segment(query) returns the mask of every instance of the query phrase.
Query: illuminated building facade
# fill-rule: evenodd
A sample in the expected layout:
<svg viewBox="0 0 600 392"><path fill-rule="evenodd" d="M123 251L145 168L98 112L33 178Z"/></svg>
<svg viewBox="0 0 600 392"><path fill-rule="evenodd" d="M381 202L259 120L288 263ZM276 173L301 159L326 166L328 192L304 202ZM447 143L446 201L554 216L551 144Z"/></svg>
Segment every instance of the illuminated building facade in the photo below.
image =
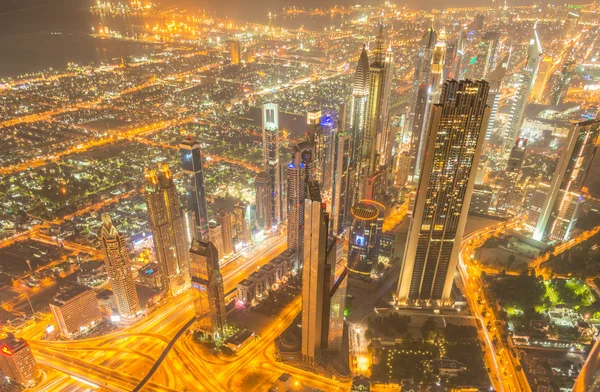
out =
<svg viewBox="0 0 600 392"><path fill-rule="evenodd" d="M335 139L337 132L337 126L332 116L322 116L320 111L307 112L307 120L308 126L307 130L308 144L313 146L313 154L310 167L313 177L318 181L323 192L330 194L333 181L333 156L335 145Z"/></svg>
<svg viewBox="0 0 600 392"><path fill-rule="evenodd" d="M0 341L0 370L3 375L13 382L24 387L32 387L36 384L40 371L33 355L30 347L26 341L21 338L17 339L12 333L8 333L8 336Z"/></svg>
<svg viewBox="0 0 600 392"><path fill-rule="evenodd" d="M332 209L332 227L333 235L339 235L344 231L348 222L348 213L349 207L352 201L352 195L351 182L352 178L351 163L351 156L352 140L349 133L339 132L336 134L333 169Z"/></svg>
<svg viewBox="0 0 600 392"><path fill-rule="evenodd" d="M382 229L384 214L384 206L374 201L368 200L362 200L351 208L351 213L353 217L353 222L350 230L347 261L350 272L369 276L376 274L377 270L379 254L379 239Z"/></svg>
<svg viewBox="0 0 600 392"><path fill-rule="evenodd" d="M218 256L222 258L224 253L223 232L221 225L217 224L214 220L209 223L209 238L211 243L216 247Z"/></svg>
<svg viewBox="0 0 600 392"><path fill-rule="evenodd" d="M190 266L192 277L192 284L194 295L194 303L198 330L203 332L210 336L213 340L217 337L222 335L227 323L226 318L225 300L223 284L223 278L220 272L219 261L219 256L216 248L212 242L204 242L195 240L190 249Z"/></svg>
<svg viewBox="0 0 600 392"><path fill-rule="evenodd" d="M220 226L221 232L222 247L222 251L221 258L225 258L231 256L234 252L234 217L231 211L222 208L217 211L217 225Z"/></svg>
<svg viewBox="0 0 600 392"><path fill-rule="evenodd" d="M49 306L54 317L63 336L67 338L71 338L89 329L102 320L102 316L100 312L97 299L94 291L86 286L68 286L62 289L53 299Z"/></svg>
<svg viewBox="0 0 600 392"><path fill-rule="evenodd" d="M348 125L353 142L352 157L353 160L358 160L362 146L361 142L363 138L365 122L366 108L369 92L369 65L366 47L363 44L363 48L359 58L354 77L352 96L350 107L350 113Z"/></svg>
<svg viewBox="0 0 600 392"><path fill-rule="evenodd" d="M489 116L489 109L486 105L489 86L485 81L458 81L450 80L443 84L439 104L434 105L427 140L427 154L424 161L422 174L420 178L396 296L397 303L401 305L426 305L446 306L451 304L451 292L454 274L458 260L458 254L468 213L480 153Z"/></svg>
<svg viewBox="0 0 600 392"><path fill-rule="evenodd" d="M271 184L270 197L272 200L270 203L272 223L271 221L271 227L275 228L281 223L283 218L282 205L282 177L280 161L280 148L281 138L279 126L278 104L268 103L262 106L263 147L263 159L264 171L269 175ZM265 228L269 224L265 222Z"/></svg>
<svg viewBox="0 0 600 392"><path fill-rule="evenodd" d="M294 268L298 268L298 262L302 260L304 225L304 207L306 196L307 166L302 160L302 154L298 146L294 146L292 150L292 160L288 163L287 170L287 210L288 222L287 227L288 249L293 250L297 256Z"/></svg>
<svg viewBox="0 0 600 392"><path fill-rule="evenodd" d="M554 240L565 241L569 240L579 214L580 204L583 200L583 185L596 152L596 143L599 134L600 120L591 120L572 125L565 148L559 160L543 206L532 237L539 241Z"/></svg>
<svg viewBox="0 0 600 392"><path fill-rule="evenodd" d="M256 219L259 226L263 227L266 233L270 233L273 227L273 221L272 217L273 211L273 198L271 197L273 185L271 176L266 172L261 172L256 175L255 180L256 202Z"/></svg>
<svg viewBox="0 0 600 392"><path fill-rule="evenodd" d="M489 91L487 104L491 109L490 116L486 131L485 140L489 141L493 132L498 112L501 93L500 89L504 78L506 74L506 70L508 65L508 54L486 78L489 84Z"/></svg>
<svg viewBox="0 0 600 392"><path fill-rule="evenodd" d="M510 111L509 119L504 137L504 143L506 148L512 148L516 140L519 135L521 126L523 122L525 110L537 75L542 54L542 48L537 34L537 30L534 27L533 35L529 44L527 60L525 65L519 74L518 84Z"/></svg>
<svg viewBox="0 0 600 392"><path fill-rule="evenodd" d="M144 192L150 226L153 236L154 250L159 268L161 280L161 287L174 297L189 287L190 283L188 253L189 245L186 234L183 215L179 203L179 197L172 174L167 165L159 164L158 170L145 170Z"/></svg>
<svg viewBox="0 0 600 392"><path fill-rule="evenodd" d="M208 212L206 200L206 193L204 185L204 180L201 149L199 143L190 137L180 144L180 152L182 160L182 166L184 177L189 210L193 216L193 220L195 225L195 237L200 240L208 239Z"/></svg>
<svg viewBox="0 0 600 392"><path fill-rule="evenodd" d="M236 40L237 41L229 41L229 48L230 60L232 65L236 65L240 64L241 60L241 44L240 42Z"/></svg>
<svg viewBox="0 0 600 392"><path fill-rule="evenodd" d="M129 255L126 246L123 234L118 232L109 215L105 213L102 216L102 225L99 235L106 266L106 270L112 284L112 289L116 306L119 314L124 317L133 317L141 311L140 307L134 279L131 271Z"/></svg>

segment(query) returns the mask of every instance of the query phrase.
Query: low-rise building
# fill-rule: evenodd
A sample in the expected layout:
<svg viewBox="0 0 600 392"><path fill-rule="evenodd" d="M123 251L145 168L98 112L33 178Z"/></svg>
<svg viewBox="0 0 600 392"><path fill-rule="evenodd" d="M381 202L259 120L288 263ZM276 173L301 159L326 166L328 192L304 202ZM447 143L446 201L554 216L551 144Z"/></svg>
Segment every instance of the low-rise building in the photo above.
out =
<svg viewBox="0 0 600 392"><path fill-rule="evenodd" d="M50 304L50 308L61 332L67 338L71 338L79 334L88 330L98 323L102 318L94 291L88 287L77 285L63 287Z"/></svg>
<svg viewBox="0 0 600 392"><path fill-rule="evenodd" d="M150 263L142 267L138 272L138 279L141 284L145 286L157 289L160 289L161 286L160 281L160 274L159 269L157 263Z"/></svg>

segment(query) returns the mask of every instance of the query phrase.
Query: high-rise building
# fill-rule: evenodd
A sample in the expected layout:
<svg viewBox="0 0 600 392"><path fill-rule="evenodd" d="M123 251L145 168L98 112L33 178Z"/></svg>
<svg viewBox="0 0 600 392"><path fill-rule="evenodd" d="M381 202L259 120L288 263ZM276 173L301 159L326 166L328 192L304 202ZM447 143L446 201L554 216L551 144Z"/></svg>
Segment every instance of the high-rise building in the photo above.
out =
<svg viewBox="0 0 600 392"><path fill-rule="evenodd" d="M100 312L97 299L94 290L84 286L74 285L64 287L54 296L53 300L49 305L53 315L63 336L67 338L71 338L83 332L87 331L103 319Z"/></svg>
<svg viewBox="0 0 600 392"><path fill-rule="evenodd" d="M342 345L342 340L344 325L344 313L346 300L348 279L348 271L345 267L339 277L335 278L335 265L333 265L331 273L332 285L330 292L330 304L328 326L328 337L327 348L331 352L339 351Z"/></svg>
<svg viewBox="0 0 600 392"><path fill-rule="evenodd" d="M232 65L236 65L240 64L241 54L241 43L236 40L232 40L234 41L229 41L229 50L231 63Z"/></svg>
<svg viewBox="0 0 600 392"><path fill-rule="evenodd" d="M465 60L465 54L467 49L468 43L468 36L466 31L461 31L458 35L456 46L456 55L454 61L452 74L452 78L456 80L463 79L464 73L464 69L463 64Z"/></svg>
<svg viewBox="0 0 600 392"><path fill-rule="evenodd" d="M102 224L99 237L104 255L106 270L111 282L116 307L120 316L125 317L134 317L141 311L140 306L133 276L130 265L130 260L123 234L119 232L113 224L110 215L104 213L102 216Z"/></svg>
<svg viewBox="0 0 600 392"><path fill-rule="evenodd" d="M431 74L431 67L434 49L437 42L437 35L432 25L421 39L414 75L412 99L411 118L412 138L411 145L414 158L413 167L413 175L416 180L420 176L423 144L425 143L423 135L423 131L425 124L427 104L430 90Z"/></svg>
<svg viewBox="0 0 600 392"><path fill-rule="evenodd" d="M351 179L352 181L351 156L352 140L349 133L339 131L336 135L335 146L335 150L333 154L333 171L332 210L332 233L337 236L343 232L348 222L348 212L352 198Z"/></svg>
<svg viewBox="0 0 600 392"><path fill-rule="evenodd" d="M565 20L563 24L563 28L564 34L566 39L574 39L581 30L578 27L580 15L574 12L569 11Z"/></svg>
<svg viewBox="0 0 600 392"><path fill-rule="evenodd" d="M240 201L236 201L233 208L235 233L236 242L242 244L242 247L249 245L252 241L251 237L251 233L248 222L248 217L247 208L246 204Z"/></svg>
<svg viewBox="0 0 600 392"><path fill-rule="evenodd" d="M337 133L337 126L332 116L320 116L316 121L312 119L317 115L321 115L321 111L315 111L307 113L308 128L307 126L308 145L313 146L313 154L311 162L311 171L315 179L319 181L322 191L330 195L333 182L333 153L335 146L335 137Z"/></svg>
<svg viewBox="0 0 600 392"><path fill-rule="evenodd" d="M497 67L488 75L487 80L489 84L489 91L487 104L491 109L490 115L486 131L485 140L489 141L493 132L498 111L501 93L500 89L507 70L509 56L507 54L502 61L498 63Z"/></svg>
<svg viewBox="0 0 600 392"><path fill-rule="evenodd" d="M531 95L531 99L535 102L542 103L544 98L544 93L545 89L553 70L554 66L554 59L550 56L542 56L538 71L537 76L533 85Z"/></svg>
<svg viewBox="0 0 600 392"><path fill-rule="evenodd" d="M298 268L299 261L302 260L304 225L304 203L306 196L307 166L302 160L302 153L297 145L292 148L292 160L288 164L287 169L287 209L288 223L287 227L288 249L293 250L296 256L296 261L293 268Z"/></svg>
<svg viewBox="0 0 600 392"><path fill-rule="evenodd" d="M376 274L378 266L379 250L379 236L381 235L384 216L384 206L372 200L362 200L351 208L351 213L353 217L353 222L350 229L347 264L350 271L355 274L360 274L366 276L370 276Z"/></svg>
<svg viewBox="0 0 600 392"><path fill-rule="evenodd" d="M476 171L490 111L486 104L489 87L486 81L460 81L450 80L443 84L440 100L433 108L432 119L428 132L427 154L423 164L422 176L420 177L417 194L400 276L396 300L399 305L413 304L445 306L451 303L450 293L471 197Z"/></svg>
<svg viewBox="0 0 600 392"><path fill-rule="evenodd" d="M283 206L282 199L283 195L281 165L280 162L280 147L281 139L279 126L278 109L278 105L273 103L267 103L262 106L263 147L263 159L264 171L270 176L271 189L270 196L272 200L271 205L272 210L271 215L272 221L271 226L275 228L282 222L283 214L282 210ZM265 223L265 227L269 226Z"/></svg>
<svg viewBox="0 0 600 392"><path fill-rule="evenodd" d="M0 355L0 372L11 381L24 387L33 387L37 382L40 371L28 343L22 338L17 339L12 333L8 333L8 336L0 341L1 352Z"/></svg>
<svg viewBox="0 0 600 392"><path fill-rule="evenodd" d="M352 157L353 162L359 160L364 132L366 109L369 91L369 65L367 52L365 44L359 58L354 77L352 96L350 107L350 113L348 125L353 142ZM356 162L352 165L356 166Z"/></svg>
<svg viewBox="0 0 600 392"><path fill-rule="evenodd" d="M264 171L257 174L255 178L256 200L256 219L259 226L263 227L266 233L270 233L273 228L273 202L272 193L273 186L272 179L268 172Z"/></svg>
<svg viewBox="0 0 600 392"><path fill-rule="evenodd" d="M517 198L516 197L518 192L516 191L517 182L519 178L527 147L527 139L522 138L518 138L509 155L505 172L506 172L506 178L499 196L498 209L503 210L510 207Z"/></svg>
<svg viewBox="0 0 600 392"><path fill-rule="evenodd" d="M393 57L391 55L391 51L386 51L383 27L381 24L375 43L375 47L372 53L372 61L369 67L369 74L368 78L369 86L369 91L366 110L364 134L361 142L362 154L360 170L359 174L361 181L365 181L367 177L374 175L378 170L380 163L380 158L382 147L382 142L383 135L388 135L387 122L392 70L391 71Z"/></svg>
<svg viewBox="0 0 600 392"><path fill-rule="evenodd" d="M583 200L583 185L596 151L596 142L599 136L600 120L591 120L572 125L568 136L566 145L559 160L546 196L533 236L537 241L552 240L568 241L579 215L580 205Z"/></svg>
<svg viewBox="0 0 600 392"><path fill-rule="evenodd" d="M475 55L471 60L468 65L465 76L470 79L487 79L488 75L497 68L499 59L500 52L502 47L502 40L500 34L496 32L486 32L483 35L479 43L475 49Z"/></svg>
<svg viewBox="0 0 600 392"><path fill-rule="evenodd" d="M224 253L223 232L221 225L217 224L214 220L209 223L209 238L210 242L214 245L220 258L223 258Z"/></svg>
<svg viewBox="0 0 600 392"><path fill-rule="evenodd" d="M195 240L190 249L190 265L192 277L192 286L194 290L194 302L196 317L198 324L198 329L211 336L213 340L217 337L222 335L227 323L226 320L226 313L223 280L220 270L219 263L219 257L217 249L212 242L204 242Z"/></svg>
<svg viewBox="0 0 600 392"><path fill-rule="evenodd" d="M223 252L221 255L222 258L230 256L234 253L234 233L233 229L234 223L234 217L231 211L222 208L217 211L217 225L221 227L222 251Z"/></svg>
<svg viewBox="0 0 600 392"><path fill-rule="evenodd" d="M201 240L208 238L208 213L204 183L201 148L198 142L190 137L180 144L180 150L182 161L182 167L185 178L184 178L188 203L188 209L193 216L195 228L195 237Z"/></svg>
<svg viewBox="0 0 600 392"><path fill-rule="evenodd" d="M159 164L158 170L145 170L144 192L150 226L153 236L154 251L159 268L161 280L161 286L169 295L176 296L188 288L190 284L188 252L189 246L187 239L183 215L179 203L179 196L171 172L166 164Z"/></svg>
<svg viewBox="0 0 600 392"><path fill-rule="evenodd" d="M529 46L527 59L525 65L519 74L518 84L510 111L509 119L504 137L504 144L506 148L512 148L516 140L519 135L521 126L523 122L525 110L534 84L539 67L542 51L541 45L537 34L537 30L534 27L533 35L530 41Z"/></svg>
<svg viewBox="0 0 600 392"><path fill-rule="evenodd" d="M410 173L411 155L407 152L402 152L396 155L396 160L394 180L394 185L398 187L404 187L408 182Z"/></svg>

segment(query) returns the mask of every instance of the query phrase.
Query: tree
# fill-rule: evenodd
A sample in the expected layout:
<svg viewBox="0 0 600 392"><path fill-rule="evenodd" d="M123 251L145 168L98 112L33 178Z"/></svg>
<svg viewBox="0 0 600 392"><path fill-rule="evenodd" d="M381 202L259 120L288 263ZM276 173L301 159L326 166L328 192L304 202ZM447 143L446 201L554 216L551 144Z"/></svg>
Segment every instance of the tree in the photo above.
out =
<svg viewBox="0 0 600 392"><path fill-rule="evenodd" d="M437 324L434 318L430 316L423 324L420 329L423 339L427 341L428 340L433 340L436 338L437 334Z"/></svg>

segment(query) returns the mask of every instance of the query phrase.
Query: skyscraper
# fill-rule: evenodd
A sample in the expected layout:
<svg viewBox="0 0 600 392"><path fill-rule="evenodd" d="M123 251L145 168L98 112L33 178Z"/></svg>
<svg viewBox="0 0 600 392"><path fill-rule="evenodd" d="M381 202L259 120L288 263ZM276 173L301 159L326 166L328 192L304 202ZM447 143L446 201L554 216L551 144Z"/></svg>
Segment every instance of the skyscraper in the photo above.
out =
<svg viewBox="0 0 600 392"><path fill-rule="evenodd" d="M298 146L294 146L292 150L292 160L288 163L287 170L287 189L288 226L287 224L288 249L295 251L296 261L294 268L298 268L299 261L302 260L304 225L304 203L306 196L307 166L302 160L302 154Z"/></svg>
<svg viewBox="0 0 600 392"><path fill-rule="evenodd" d="M266 233L270 233L273 227L273 203L272 192L273 186L272 179L268 172L264 171L257 174L255 178L256 218L258 225L263 227Z"/></svg>
<svg viewBox="0 0 600 392"><path fill-rule="evenodd" d="M223 245L222 249L223 253L220 257L228 257L234 253L234 243L233 220L234 218L232 212L222 208L217 211L217 223L221 230L221 236Z"/></svg>
<svg viewBox="0 0 600 392"><path fill-rule="evenodd" d="M223 334L223 331L226 326L226 314L223 283L223 279L220 272L219 261L219 256L216 248L212 242L204 242L195 240L190 249L190 265L192 277L192 286L194 290L194 302L196 317L198 324L198 329L211 336L213 340L218 336Z"/></svg>
<svg viewBox="0 0 600 392"><path fill-rule="evenodd" d="M188 202L188 208L194 217L196 236L200 240L208 238L208 212L206 200L206 192L204 186L204 180L202 162L201 145L190 137L180 144L180 151L182 159L182 167L185 178L186 191Z"/></svg>
<svg viewBox="0 0 600 392"><path fill-rule="evenodd" d="M158 171L145 169L145 177L144 192L150 225L153 235L154 250L159 268L162 289L171 295L177 295L189 287L190 282L188 252L189 246L185 233L184 219L179 203L179 196L173 180L173 177L167 165L159 164Z"/></svg>
<svg viewBox="0 0 600 392"><path fill-rule="evenodd" d="M489 90L487 105L491 108L491 111L486 131L485 139L486 141L490 139L492 135L499 106L500 96L500 89L507 70L509 56L507 55L488 76L486 80L488 81L490 87Z"/></svg>
<svg viewBox="0 0 600 392"><path fill-rule="evenodd" d="M478 162L490 110L486 105L489 87L486 81L458 81L450 80L443 84L439 103L433 106L432 119L429 127L426 147L429 152L424 160L422 174L419 180L418 190L402 266L396 298L397 303L402 305L411 304L444 306L451 303L450 293L467 215Z"/></svg>
<svg viewBox="0 0 600 392"><path fill-rule="evenodd" d="M102 224L99 237L104 255L107 273L111 281L113 294L117 309L120 315L124 317L133 317L140 312L140 307L134 279L131 271L129 255L127 251L123 234L119 233L113 224L109 214L104 213L102 216Z"/></svg>
<svg viewBox="0 0 600 392"><path fill-rule="evenodd" d="M352 180L351 157L352 140L349 134L345 132L338 132L336 135L335 146L335 150L333 154L333 171L332 210L333 223L332 230L334 235L340 235L344 230L348 221L348 212L352 199L351 178Z"/></svg>
<svg viewBox="0 0 600 392"><path fill-rule="evenodd" d="M567 143L558 163L551 183L548 190L534 233L533 238L540 241L549 239L553 240L568 241L577 220L579 213L580 205L583 200L583 185L596 151L596 142L599 136L600 120L591 120L572 125L567 139Z"/></svg>
<svg viewBox="0 0 600 392"><path fill-rule="evenodd" d="M280 160L280 147L281 139L279 127L278 109L278 105L273 103L267 103L262 106L263 147L263 159L264 171L270 176L271 189L270 196L272 200L271 209L272 227L277 227L282 221L283 214L282 210L283 206L282 201L283 194L281 169Z"/></svg>
<svg viewBox="0 0 600 392"><path fill-rule="evenodd" d="M534 28L532 37L529 44L527 60L525 65L519 74L518 84L510 111L509 118L504 138L504 144L506 148L512 148L520 132L521 125L522 125L527 102L530 97L539 67L542 51L541 45L537 34L537 30Z"/></svg>
<svg viewBox="0 0 600 392"><path fill-rule="evenodd" d="M8 333L8 336L0 341L1 352L0 355L0 370L4 376L13 382L24 387L31 387L36 384L40 371L32 352L27 342L21 338L17 339L12 333Z"/></svg>
<svg viewBox="0 0 600 392"><path fill-rule="evenodd" d="M365 44L359 58L354 77L352 96L350 107L350 115L348 125L353 143L352 157L353 161L359 159L362 146L361 142L363 138L364 132L366 109L369 91L369 65L367 52Z"/></svg>
<svg viewBox="0 0 600 392"><path fill-rule="evenodd" d="M378 140L381 141L382 137L387 131L388 105L389 101L391 77L392 73L391 68L391 52L386 56L385 41L383 34L383 25L381 25L375 41L375 47L372 53L372 61L369 67L369 91L366 110L364 134L362 140L362 160L360 170L361 182L366 180L367 177L372 176L377 172L380 164L379 154L378 147Z"/></svg>
<svg viewBox="0 0 600 392"><path fill-rule="evenodd" d="M432 25L421 39L414 75L411 115L412 141L411 139L412 153L415 159L413 166L413 175L416 180L420 175L421 158L424 142L424 131L426 111L430 89L431 75L431 67L434 49L437 42L437 35Z"/></svg>
<svg viewBox="0 0 600 392"><path fill-rule="evenodd" d="M328 334L324 334L324 320L327 320L329 310L326 306L329 302L329 291L325 289L329 279L326 274L327 258L328 228L329 222L328 215L325 210L325 206L322 202L319 187L315 180L308 183L308 193L304 209L305 213L303 269L302 302L302 344L301 351L304 363L313 367L318 361L322 350L326 347Z"/></svg>
<svg viewBox="0 0 600 392"><path fill-rule="evenodd" d="M217 250L217 253L220 258L223 258L224 253L223 232L221 225L217 224L214 220L209 223L209 238L210 242L214 245Z"/></svg>
<svg viewBox="0 0 600 392"><path fill-rule="evenodd" d="M321 116L321 111L314 111L307 113L308 126L307 129L308 143L312 146L314 151L311 162L311 168L314 178L319 181L322 191L330 194L332 185L333 165L333 155L335 140L335 136L337 132L337 126L332 116Z"/></svg>

